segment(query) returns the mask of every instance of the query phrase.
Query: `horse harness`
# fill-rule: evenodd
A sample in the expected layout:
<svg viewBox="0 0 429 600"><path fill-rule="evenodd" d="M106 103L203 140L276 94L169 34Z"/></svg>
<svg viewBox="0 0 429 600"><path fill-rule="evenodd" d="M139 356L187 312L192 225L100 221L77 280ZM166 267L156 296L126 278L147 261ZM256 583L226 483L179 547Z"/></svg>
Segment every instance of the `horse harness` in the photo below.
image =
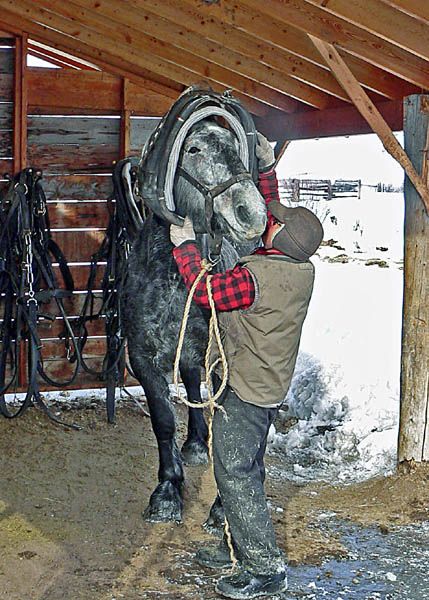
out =
<svg viewBox="0 0 429 600"><path fill-rule="evenodd" d="M213 200L233 185L247 179L256 182L258 177L255 158L256 130L251 116L237 100L228 92L221 94L197 87L191 87L184 92L160 122L143 149L139 165L134 194L156 214L168 223L183 225L183 218L175 212L175 204L173 194L174 181L177 175L182 176L202 194L205 200L205 232L198 232L200 240L210 256L217 257L220 253L222 237L213 224ZM220 117L226 120L238 139L240 148L240 156L244 165L244 169L219 185L209 188L194 177L178 164L181 148L186 137L193 125L208 117ZM203 250L203 257L208 258L207 254Z"/></svg>

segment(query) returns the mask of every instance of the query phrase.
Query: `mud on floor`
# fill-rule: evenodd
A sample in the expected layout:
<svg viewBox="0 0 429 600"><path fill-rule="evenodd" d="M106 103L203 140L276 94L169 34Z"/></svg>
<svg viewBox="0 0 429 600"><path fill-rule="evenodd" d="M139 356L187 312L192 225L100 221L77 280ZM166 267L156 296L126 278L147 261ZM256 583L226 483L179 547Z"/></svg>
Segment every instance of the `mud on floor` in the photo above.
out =
<svg viewBox="0 0 429 600"><path fill-rule="evenodd" d="M210 600L217 597L213 591L214 575L193 563L193 554L199 544L214 541L201 527L215 492L210 468L187 467L187 475L184 520L182 524L148 525L140 516L157 479L157 450L149 419L136 408L125 404L118 410L117 426L106 425L104 409L96 406L68 412L63 416L82 425L80 432L55 426L34 408L17 421L0 420L0 451L3 467L0 482L0 598L10 600L76 600L199 599ZM279 542L288 555L291 568L291 588L285 598L380 599L421 600L429 596L429 586L424 595L409 596L399 577L388 570L399 567L382 565L380 578L356 574L360 567L349 561L366 559L357 555L356 546L373 555L384 539L390 542L405 525L414 523L404 545L410 547L416 542L414 560L419 563L419 543L423 552L427 531L422 529L429 518L429 468L421 468L405 475L374 480L345 488L322 485L295 486L281 478L281 455L268 457L268 475L267 489ZM378 563L364 564L362 572L376 573ZM180 434L184 433L185 412L179 408ZM372 539L367 546L359 537Z"/></svg>

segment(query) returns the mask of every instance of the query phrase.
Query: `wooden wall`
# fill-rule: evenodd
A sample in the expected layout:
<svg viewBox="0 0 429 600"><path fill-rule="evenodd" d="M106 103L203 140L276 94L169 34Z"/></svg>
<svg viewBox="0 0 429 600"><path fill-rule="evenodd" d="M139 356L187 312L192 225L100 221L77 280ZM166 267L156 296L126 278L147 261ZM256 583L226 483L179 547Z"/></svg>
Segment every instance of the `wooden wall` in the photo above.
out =
<svg viewBox="0 0 429 600"><path fill-rule="evenodd" d="M67 257L75 282L75 291L72 297L64 301L66 311L72 320L77 318L84 300L91 256L98 248L103 238L108 221L107 200L112 191L111 176L113 162L121 158L125 147L128 155L138 156L144 143L158 122L159 118L132 115L131 111L120 110L123 84L121 80L98 72L36 69L25 69L26 84L34 82L28 89L28 116L26 122L26 140L24 164L43 171L43 186L47 196L52 235ZM14 50L12 37L8 46L0 49L0 173L13 173L14 118ZM53 378L64 380L73 372L74 366L67 361L64 343L58 337L64 326L54 302L41 306L41 312L58 315L55 321L44 320L40 322L39 331L42 341L45 370ZM105 351L104 321L100 320L88 324L89 335L84 355L89 365L99 371ZM81 372L71 387L76 388L98 387L104 384L95 377ZM94 79L94 86L83 96L76 93L76 84L80 73L88 84L88 77ZM100 288L103 269L101 264L97 274L96 289ZM148 106L140 89L139 101L141 105ZM99 309L101 301L97 300L94 309ZM160 109L167 108L160 101ZM42 383L41 389L50 389ZM153 97L150 106L154 106Z"/></svg>
<svg viewBox="0 0 429 600"><path fill-rule="evenodd" d="M4 174L13 172L13 141L14 99L14 61L15 57L14 44L14 38L4 38L0 37L0 187L4 185Z"/></svg>

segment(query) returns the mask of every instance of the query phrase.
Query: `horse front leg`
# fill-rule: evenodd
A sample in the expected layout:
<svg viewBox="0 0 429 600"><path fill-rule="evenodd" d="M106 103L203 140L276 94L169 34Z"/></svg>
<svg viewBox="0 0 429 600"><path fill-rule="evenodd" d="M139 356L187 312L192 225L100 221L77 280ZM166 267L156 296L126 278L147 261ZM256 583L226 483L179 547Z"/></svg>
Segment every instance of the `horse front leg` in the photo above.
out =
<svg viewBox="0 0 429 600"><path fill-rule="evenodd" d="M175 440L176 425L174 412L169 399L169 389L167 381L163 374L153 366L152 362L138 357L133 357L130 351L130 361L135 374L138 378L145 392L151 418L153 430L157 440L159 455L158 485L150 496L149 504L143 513L146 520L154 522L182 521L184 473L181 456Z"/></svg>
<svg viewBox="0 0 429 600"><path fill-rule="evenodd" d="M208 448L207 444L208 430L202 409L194 408L189 408L188 417L188 426L187 437L181 449L182 456L186 464L193 465L198 465L207 464L208 460ZM180 364L180 372L182 380L187 392L188 400L193 403L202 403L200 387L201 379L201 373L200 368L193 368Z"/></svg>

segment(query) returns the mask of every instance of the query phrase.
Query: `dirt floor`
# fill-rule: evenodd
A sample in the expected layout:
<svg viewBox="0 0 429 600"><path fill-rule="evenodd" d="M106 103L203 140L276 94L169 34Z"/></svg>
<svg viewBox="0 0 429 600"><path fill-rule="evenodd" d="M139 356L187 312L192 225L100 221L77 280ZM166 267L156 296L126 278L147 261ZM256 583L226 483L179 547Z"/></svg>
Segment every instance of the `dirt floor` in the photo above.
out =
<svg viewBox="0 0 429 600"><path fill-rule="evenodd" d="M149 420L135 406L124 403L118 411L117 426L106 425L104 409L94 403L85 408L65 412L62 416L83 426L79 432L53 425L39 410L31 409L22 418L12 421L0 418L0 454L3 466L0 484L0 598L10 600L94 600L181 599L196 598L207 600L217 597L213 590L214 575L193 563L193 554L199 545L214 539L201 528L215 492L210 468L187 467L184 523L151 525L143 521L141 514L157 479L157 451ZM269 473L267 488L279 542L287 554L292 567L302 565L319 565L330 558L346 557L348 553L339 536L320 525L320 517L335 513L337 518L367 526L374 526L385 536L398 525L429 521L429 469L421 468L407 474L374 480L348 487L335 487L324 484L296 486L281 478L281 456L272 456L268 458ZM352 598L388 598L377 594L357 596ZM179 419L183 424L185 414L180 406ZM320 597L297 593L291 597Z"/></svg>

